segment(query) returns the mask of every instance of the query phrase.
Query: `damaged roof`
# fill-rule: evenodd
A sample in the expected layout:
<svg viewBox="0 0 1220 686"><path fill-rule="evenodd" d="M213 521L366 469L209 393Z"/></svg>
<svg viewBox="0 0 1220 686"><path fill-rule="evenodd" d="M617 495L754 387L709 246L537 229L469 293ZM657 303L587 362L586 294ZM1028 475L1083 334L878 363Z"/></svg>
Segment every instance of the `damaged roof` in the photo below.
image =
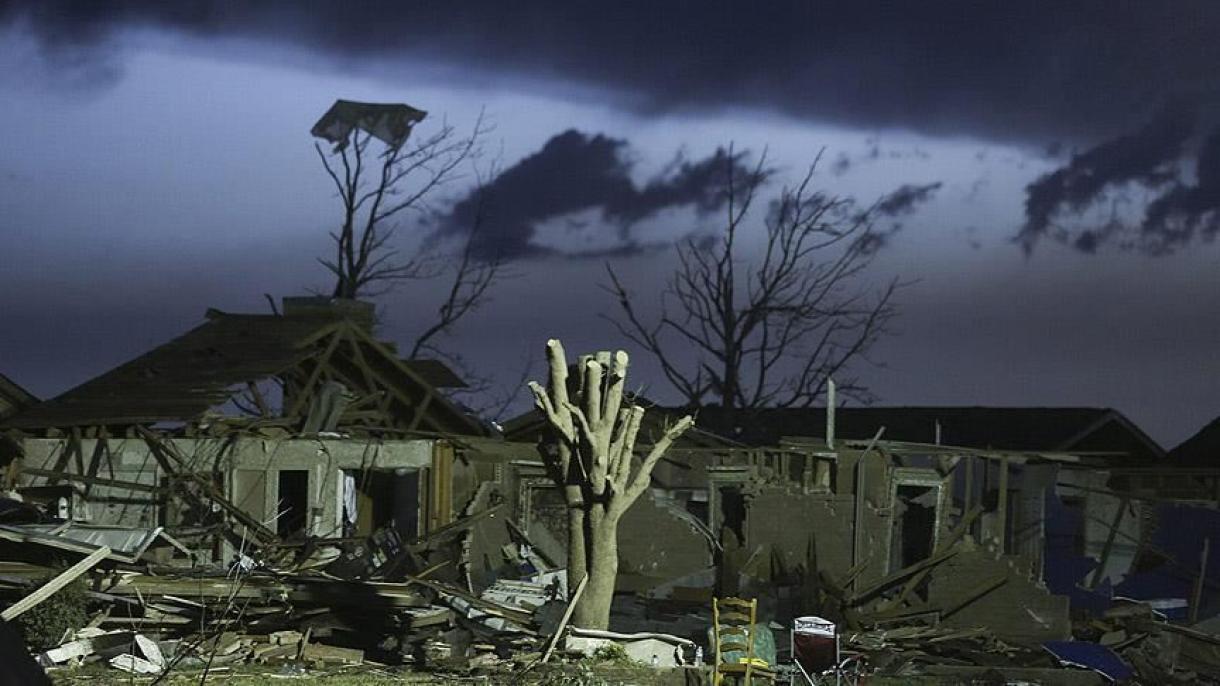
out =
<svg viewBox="0 0 1220 686"><path fill-rule="evenodd" d="M33 395L4 375L0 373L0 417L4 417L37 403L38 399Z"/></svg>
<svg viewBox="0 0 1220 686"><path fill-rule="evenodd" d="M917 443L938 443L971 448L1014 451L1099 452L1126 453L1130 458L1160 460L1165 451L1150 437L1119 412L1109 408L1063 407L894 406L837 408L835 415L836 438L867 440L882 426L886 427L884 439ZM775 445L784 437L826 437L826 408L774 408L750 411L706 407L698 410L696 425L750 445Z"/></svg>
<svg viewBox="0 0 1220 686"><path fill-rule="evenodd" d="M318 364L339 348L348 353L348 346L330 342L338 333L347 336L346 342L361 349L351 354L361 356L384 384L405 390L397 397L418 399L416 404L428 406L429 413L446 415L441 422L445 430L484 436L487 428L434 391L437 386L460 385L461 381L439 361L404 361L397 358L391 348L372 339L361 327L342 317L315 314L277 315L232 314L208 309L205 322L190 331L60 395L7 418L3 424L18 428L37 428L139 424L191 420L226 402L249 382L284 374L311 360Z"/></svg>

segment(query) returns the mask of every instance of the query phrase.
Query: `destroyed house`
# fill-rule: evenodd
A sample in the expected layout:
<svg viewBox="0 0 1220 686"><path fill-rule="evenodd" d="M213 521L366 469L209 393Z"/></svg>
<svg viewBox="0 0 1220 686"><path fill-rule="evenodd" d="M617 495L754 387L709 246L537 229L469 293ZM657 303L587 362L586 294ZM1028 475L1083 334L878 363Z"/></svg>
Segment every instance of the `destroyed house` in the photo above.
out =
<svg viewBox="0 0 1220 686"><path fill-rule="evenodd" d="M203 323L181 336L79 386L2 420L3 428L20 433L21 452L6 465L4 481L28 501L46 504L61 517L88 525L171 530L182 536L214 537L213 556L222 557L248 542L266 544L313 538L363 537L391 526L398 536L412 539L449 524L480 481L492 476L492 465L467 462L453 439L491 436L490 427L448 399L438 388L462 383L440 362L399 359L393 347L371 335L372 311L363 304L316 298L289 298L282 315L227 314L210 309Z"/></svg>
<svg viewBox="0 0 1220 686"><path fill-rule="evenodd" d="M962 531L1055 593L1069 596L1078 610L1099 612L1118 596L1147 600L1174 617L1204 616L1218 608L1213 594L1195 592L1215 583L1216 562L1200 540L1220 535L1215 496L1216 469L1207 474L1171 464L1173 460L1146 434L1115 410L1097 408L872 407L837 409L831 422L823 409L725 413L712 408L699 412L703 427L748 443L834 450L843 461L842 448L863 448L881 427L885 429L868 458L888 465L877 477L890 487L868 506L889 517L887 540L881 547L891 561L906 556L893 541L911 538L898 532L912 526L909 514L938 521L974 517ZM925 508L933 497L908 484L912 476L929 484L938 480L927 468L937 471L943 485L934 510ZM920 555L927 547L926 536L919 535ZM1201 568L1208 570L1206 583L1199 581ZM1182 485L1193 478L1193 489ZM852 474L853 484L863 475Z"/></svg>
<svg viewBox="0 0 1220 686"><path fill-rule="evenodd" d="M771 599L775 610L837 617L846 608L859 623L932 612L947 626L999 625L997 634L1023 643L1067 637L1068 598L1062 596L1074 587L1118 583L1134 564L1136 551L1132 541L1110 533L1116 511L1133 506L1110 487L1111 471L1163 459L1160 447L1115 410L1088 408L839 408L831 426L823 409L727 413L708 407L697 412L698 440L676 445L654 472L652 491L629 511L620 530L620 589L667 601L744 590ZM542 425L534 414L505 425L506 435L516 441L536 441ZM1122 533L1139 540L1140 516L1119 523ZM545 519L534 506L518 512L534 528ZM677 410L651 409L651 422L662 422ZM963 587L963 579L980 580L980 588ZM831 597L847 599L842 607L832 607ZM977 592L975 598L958 597L961 591ZM1031 624L1027 610L1042 618Z"/></svg>

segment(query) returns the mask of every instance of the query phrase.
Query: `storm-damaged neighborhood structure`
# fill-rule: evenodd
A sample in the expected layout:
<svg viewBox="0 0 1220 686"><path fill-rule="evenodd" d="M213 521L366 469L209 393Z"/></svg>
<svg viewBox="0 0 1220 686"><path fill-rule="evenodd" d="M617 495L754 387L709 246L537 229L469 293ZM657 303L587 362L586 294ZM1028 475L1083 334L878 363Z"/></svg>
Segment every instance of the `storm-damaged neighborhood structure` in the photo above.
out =
<svg viewBox="0 0 1220 686"><path fill-rule="evenodd" d="M154 674L168 668L253 662L459 664L489 666L564 658L617 642L634 659L661 669L707 674L723 636L712 630L714 600L745 598L771 639L756 637L749 650L765 663L752 677L814 668L965 677L995 672L1013 680L1092 683L1136 677L1144 683L1220 679L1220 639L1212 625L1220 604L1209 534L1219 530L1215 426L1168 454L1117 410L1095 408L827 407L750 410L699 409L652 470L650 485L619 522L616 579L608 631L571 625L569 608L581 591L567 585L568 504L538 450L548 442L548 420L538 409L499 425L479 418L447 393L463 381L441 361L407 360L376 334L370 305L340 298L285 298L281 314L208 313L196 328L58 396L41 402L4 380L3 511L0 515L0 585L9 620L53 602L67 581L83 585L87 620L38 655L47 668L100 660L126 671ZM804 663L792 632L813 616L832 626L841 666ZM630 399L643 408L636 449L645 452L686 410Z"/></svg>

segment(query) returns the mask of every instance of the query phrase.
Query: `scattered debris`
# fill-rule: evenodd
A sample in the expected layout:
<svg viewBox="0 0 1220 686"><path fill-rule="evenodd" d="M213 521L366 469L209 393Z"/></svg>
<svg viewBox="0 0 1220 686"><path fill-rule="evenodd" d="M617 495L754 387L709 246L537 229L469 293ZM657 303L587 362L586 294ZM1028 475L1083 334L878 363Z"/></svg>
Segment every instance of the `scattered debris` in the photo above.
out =
<svg viewBox="0 0 1220 686"><path fill-rule="evenodd" d="M1208 538L1183 544L1166 535L1179 522L1216 516L1195 487L1189 504L1159 502L1138 469L1113 467L1096 454L1055 449L999 450L889 440L903 425L862 427L858 440L829 426L824 437L781 436L761 445L744 443L759 428L743 420L724 436L696 427L676 438L618 524L618 569L607 631L574 626L588 577L568 588L568 499L538 450L549 420L534 414L494 430L436 390L461 384L443 364L404 360L371 333L372 310L303 299L276 316L213 313L194 331L74 390L6 417L0 524L0 619L28 621L80 589L85 606L62 635L57 625L31 647L44 670L66 670L90 664L138 675L263 667L276 670L406 668L479 673L619 662L706 679L713 668L784 677L815 671L838 676L950 677L961 680L1080 684L1120 681L1220 684L1217 564ZM732 596L750 608L748 665L703 664L725 659L708 638L715 600ZM317 135L341 135L352 127L397 138L423 113L339 103ZM653 407L637 434L656 441L677 416Z"/></svg>

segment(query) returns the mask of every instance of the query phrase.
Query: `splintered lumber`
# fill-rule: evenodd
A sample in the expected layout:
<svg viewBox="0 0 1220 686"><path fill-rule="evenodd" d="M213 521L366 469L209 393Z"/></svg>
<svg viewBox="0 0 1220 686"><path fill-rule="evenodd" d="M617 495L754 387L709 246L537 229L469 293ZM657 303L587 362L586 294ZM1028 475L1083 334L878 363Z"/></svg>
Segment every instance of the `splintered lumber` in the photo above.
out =
<svg viewBox="0 0 1220 686"><path fill-rule="evenodd" d="M83 658L101 651L111 649L130 644L134 635L129 631L119 630L98 635L79 638L43 652L38 657L38 661L45 666L64 663L76 658Z"/></svg>
<svg viewBox="0 0 1220 686"><path fill-rule="evenodd" d="M109 547L103 546L69 568L44 585L0 613L0 619L10 621L44 601L98 564L102 560L112 553Z"/></svg>
<svg viewBox="0 0 1220 686"><path fill-rule="evenodd" d="M856 594L847 604L851 605L857 605L894 584L912 575L941 563L958 553L958 547L953 547L935 554L919 562L892 573L871 586Z"/></svg>
<svg viewBox="0 0 1220 686"><path fill-rule="evenodd" d="M291 589L275 579L254 576L241 580L220 577L188 578L158 577L133 574L121 576L115 585L103 589L106 593L117 596L135 596L146 598L153 596L173 596L178 603L183 599L198 601L217 600L224 601L242 599L258 600L263 598L286 595Z"/></svg>
<svg viewBox="0 0 1220 686"><path fill-rule="evenodd" d="M26 475L60 479L65 481L99 486L158 494L167 491L164 487L151 484L111 479L93 476L75 474L37 468L25 467L21 472Z"/></svg>
<svg viewBox="0 0 1220 686"><path fill-rule="evenodd" d="M959 541L969 529L973 522L979 517L983 510L982 505L976 505L968 511L958 524L937 547L937 551L948 549ZM892 602L880 609L884 612L900 606L929 574L932 568L928 567L912 575Z"/></svg>
<svg viewBox="0 0 1220 686"><path fill-rule="evenodd" d="M362 650L337 647L316 643L308 643L303 646L300 652L301 658L308 662L316 661L326 663L336 663L352 665L362 664L364 660L364 654Z"/></svg>
<svg viewBox="0 0 1220 686"><path fill-rule="evenodd" d="M172 442L164 440L155 433L142 426L136 426L135 429L148 446L161 467L173 478L186 478L199 487L210 501L214 503L244 526L258 539L263 543L274 543L279 541L278 536L253 517L233 504L221 494L216 485L206 478L188 469L179 471L178 467L184 467L187 462L178 452Z"/></svg>
<svg viewBox="0 0 1220 686"><path fill-rule="evenodd" d="M408 577L406 584L415 584L423 586L441 594L456 597L466 602L470 605L486 613L502 617L523 626L530 626L532 618L531 613L502 606L475 596L448 584L416 577ZM386 584L377 584L381 586Z"/></svg>
<svg viewBox="0 0 1220 686"><path fill-rule="evenodd" d="M881 426L857 459L856 476L854 487L854 499L852 561L853 565L857 565L863 560L863 544L865 532L863 523L865 506L865 485L867 456L885 432L886 427ZM852 590L856 590L856 582L853 577L852 584Z"/></svg>
<svg viewBox="0 0 1220 686"><path fill-rule="evenodd" d="M1105 573L1105 568L1109 562L1109 558L1119 530L1120 525L1128 505L1128 501L1125 497L1120 500L1114 520L1110 525L1097 566L1092 575L1088 586L1090 590L1095 589L1099 584Z"/></svg>
<svg viewBox="0 0 1220 686"><path fill-rule="evenodd" d="M541 659L541 663L546 663L552 654L563 632L566 627L583 592L587 584L589 576L586 574L573 592L571 597L558 625L547 646L546 650Z"/></svg>
<svg viewBox="0 0 1220 686"><path fill-rule="evenodd" d="M478 513L467 516L445 525L431 532L425 536L409 543L406 547L409 551L416 552L426 549L438 541L467 529L485 519L494 516L503 509L504 504L497 504Z"/></svg>
<svg viewBox="0 0 1220 686"><path fill-rule="evenodd" d="M1200 558L1200 564L1199 571L1194 584L1189 612L1189 621L1193 624L1198 621L1198 615L1202 601L1202 596L1204 584L1206 578L1210 543L1210 537L1205 537L1203 543Z"/></svg>
<svg viewBox="0 0 1220 686"><path fill-rule="evenodd" d="M970 588L951 603L943 607L939 608L942 618L947 617L1006 583L1009 575L1001 573L993 576Z"/></svg>

